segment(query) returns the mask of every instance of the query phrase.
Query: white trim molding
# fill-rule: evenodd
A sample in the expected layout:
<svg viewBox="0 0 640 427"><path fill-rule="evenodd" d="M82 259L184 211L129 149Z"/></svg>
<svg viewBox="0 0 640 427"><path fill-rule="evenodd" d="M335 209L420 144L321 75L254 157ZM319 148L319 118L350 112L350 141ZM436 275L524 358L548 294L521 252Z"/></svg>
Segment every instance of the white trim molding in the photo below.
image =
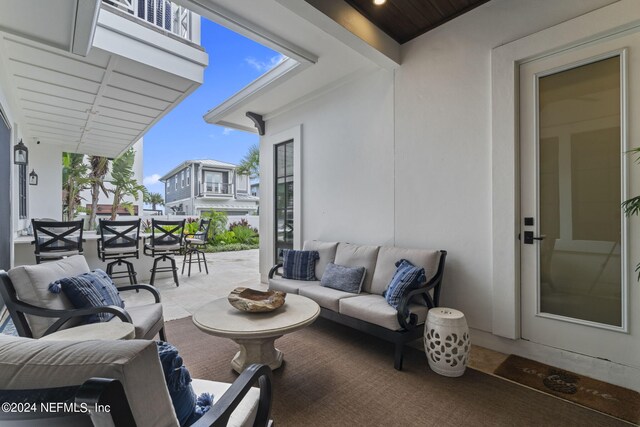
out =
<svg viewBox="0 0 640 427"><path fill-rule="evenodd" d="M274 145L293 140L294 155L294 249L301 249L303 240L302 227L302 124L273 135L267 135L260 140L260 172L261 180L259 189L260 207L260 227L261 232L260 247L260 263L261 281L266 283L268 270L273 266L274 254L274 193Z"/></svg>
<svg viewBox="0 0 640 427"><path fill-rule="evenodd" d="M640 16L637 0L621 0L615 3L512 42L493 49L491 54L492 92L492 215L493 301L492 334L512 339L520 339L520 255L518 238L520 218L519 205L519 119L519 64L578 47L608 37L613 37L640 26Z"/></svg>

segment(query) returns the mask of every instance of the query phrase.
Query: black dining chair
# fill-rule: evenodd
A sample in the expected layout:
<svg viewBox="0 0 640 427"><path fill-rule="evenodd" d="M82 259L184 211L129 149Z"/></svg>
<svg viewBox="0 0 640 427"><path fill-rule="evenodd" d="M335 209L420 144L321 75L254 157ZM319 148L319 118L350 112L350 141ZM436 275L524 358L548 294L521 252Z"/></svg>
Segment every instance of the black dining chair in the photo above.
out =
<svg viewBox="0 0 640 427"><path fill-rule="evenodd" d="M32 224L34 238L36 263L39 264L44 261L58 260L73 255L83 254L83 220L73 221L45 221L33 219Z"/></svg>
<svg viewBox="0 0 640 427"><path fill-rule="evenodd" d="M198 232L185 236L185 250L183 264L181 273L184 274L185 265L189 264L188 275L190 278L191 266L192 263L198 263L199 272L202 272L201 263L204 263L206 274L208 274L208 267L206 261L205 253L203 250L206 246L211 223L211 219L203 219L200 220ZM194 261L192 258L193 254L196 254L197 259Z"/></svg>
<svg viewBox="0 0 640 427"><path fill-rule="evenodd" d="M174 281L178 287L179 283L174 255L182 254L185 220L175 221L160 220L152 219L152 232L149 242L144 244L144 255L154 257L153 267L151 270L150 284L153 285L156 273L170 271L173 273ZM162 261L169 261L171 266L162 267L158 267L158 263Z"/></svg>
<svg viewBox="0 0 640 427"><path fill-rule="evenodd" d="M99 232L100 236L97 242L98 255L103 262L112 261L107 264L107 275L113 279L128 277L130 284L137 284L136 273L133 263L126 260L132 258L139 259L139 233L141 220L117 221L107 220L101 219L99 223ZM114 267L123 265L126 267L126 271L114 271Z"/></svg>

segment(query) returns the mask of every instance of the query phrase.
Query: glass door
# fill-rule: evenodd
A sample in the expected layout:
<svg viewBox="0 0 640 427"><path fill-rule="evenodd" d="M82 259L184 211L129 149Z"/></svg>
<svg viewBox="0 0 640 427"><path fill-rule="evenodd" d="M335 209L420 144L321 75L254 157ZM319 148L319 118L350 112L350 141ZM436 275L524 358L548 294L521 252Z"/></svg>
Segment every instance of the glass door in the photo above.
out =
<svg viewBox="0 0 640 427"><path fill-rule="evenodd" d="M640 50L640 36L634 35L614 40L609 40L539 59L520 66L520 93L521 257L521 338L558 348L621 362L621 349L629 345L631 337L627 336L630 280L627 263L626 219L621 208L622 201L628 198L626 174L628 161L626 135L628 127L626 116L628 103L635 103L638 96L627 87L625 75L631 66L628 59L631 48Z"/></svg>

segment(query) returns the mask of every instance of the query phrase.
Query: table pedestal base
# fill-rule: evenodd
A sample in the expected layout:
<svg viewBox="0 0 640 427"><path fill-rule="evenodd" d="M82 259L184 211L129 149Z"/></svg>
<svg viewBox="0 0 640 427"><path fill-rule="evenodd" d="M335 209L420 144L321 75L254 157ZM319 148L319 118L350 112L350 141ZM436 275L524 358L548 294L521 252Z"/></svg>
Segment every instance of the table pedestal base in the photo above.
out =
<svg viewBox="0 0 640 427"><path fill-rule="evenodd" d="M240 347L240 351L235 356L231 363L232 368L238 373L242 373L246 367L254 363L264 364L269 366L273 371L282 365L283 353L279 350L275 348L274 341L281 336L258 339L233 339Z"/></svg>

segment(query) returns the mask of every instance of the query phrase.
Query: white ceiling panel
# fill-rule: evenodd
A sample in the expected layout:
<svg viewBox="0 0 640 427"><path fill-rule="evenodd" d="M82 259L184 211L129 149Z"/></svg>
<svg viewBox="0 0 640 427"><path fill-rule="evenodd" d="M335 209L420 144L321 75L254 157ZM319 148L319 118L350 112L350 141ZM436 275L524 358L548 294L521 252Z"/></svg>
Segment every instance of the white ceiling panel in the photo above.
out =
<svg viewBox="0 0 640 427"><path fill-rule="evenodd" d="M143 136L155 123L182 100L186 93L192 92L200 84L176 75L96 48L92 49L86 57L77 56L36 42L0 32L0 66L5 70L0 75L2 87L6 88L19 110L25 138L37 139L44 143L49 143L72 147L85 153L115 156L124 151Z"/></svg>

